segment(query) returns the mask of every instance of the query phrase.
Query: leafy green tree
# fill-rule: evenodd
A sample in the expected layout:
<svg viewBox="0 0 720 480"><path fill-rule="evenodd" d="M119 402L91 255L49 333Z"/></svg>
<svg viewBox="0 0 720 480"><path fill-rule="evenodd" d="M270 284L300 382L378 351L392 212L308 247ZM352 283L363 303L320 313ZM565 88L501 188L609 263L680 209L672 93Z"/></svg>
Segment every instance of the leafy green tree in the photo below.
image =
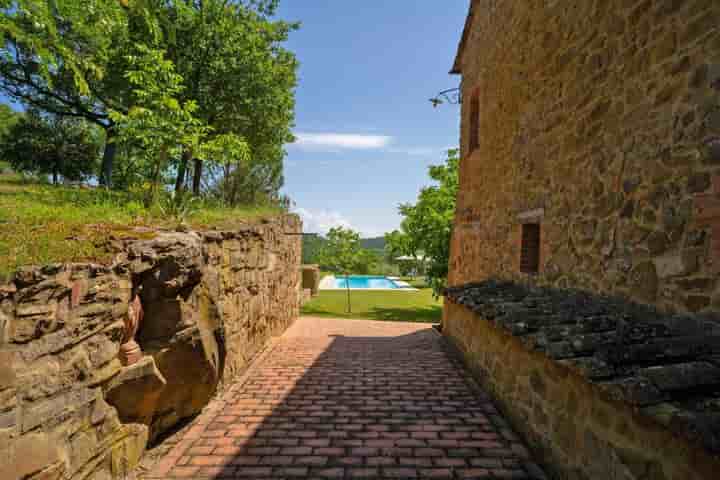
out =
<svg viewBox="0 0 720 480"><path fill-rule="evenodd" d="M175 63L177 71L183 78L186 87L180 98L184 101L194 101L198 106L195 115L213 129L213 135L233 134L247 142L249 156L242 165L228 170L228 162L219 161L221 174L232 178L226 180L232 193L228 199L233 204L247 199L242 196L243 191L277 191L282 185L283 144L293 140L290 130L294 119L294 93L297 65L294 55L282 47L290 32L297 28L297 24L270 20L277 10L278 0L233 1L225 0L170 0L157 9L167 48L168 58ZM193 191L199 195L206 170L203 160L213 160L185 148L177 169L176 190L184 188L190 161L194 158Z"/></svg>
<svg viewBox="0 0 720 480"><path fill-rule="evenodd" d="M364 262L363 254L363 249L361 248L360 235L351 229L347 229L340 227L330 229L325 242L318 253L318 261L323 267L336 274L344 274L347 280L347 286L348 312L351 313L351 306L349 282L349 274L361 268Z"/></svg>
<svg viewBox="0 0 720 480"><path fill-rule="evenodd" d="M23 114L12 109L13 108L6 104L0 104L0 142L4 142L8 134L14 125L18 123L23 116Z"/></svg>
<svg viewBox="0 0 720 480"><path fill-rule="evenodd" d="M129 69L126 75L132 87L132 105L127 114L119 111L111 111L111 117L117 126L118 141L138 143L148 165L151 165L150 189L145 203L152 203L162 182L161 175L167 167L168 159L178 152L179 145L187 145L197 149L210 129L194 116L197 107L194 101L181 102L176 99L184 89L181 76L176 73L172 62L164 58L164 52L139 45L136 54L128 56Z"/></svg>
<svg viewBox="0 0 720 480"><path fill-rule="evenodd" d="M6 139L0 148L0 155L18 172L40 175L50 175L54 184L59 183L60 179L75 181L83 180L94 173L98 163L100 146L99 137L92 127L82 120L47 115L43 116L36 111L30 111L11 127Z"/></svg>
<svg viewBox="0 0 720 480"><path fill-rule="evenodd" d="M143 1L134 2L103 0L0 0L0 33L3 41L0 47L0 89L9 96L33 108L62 117L83 118L106 130L106 144L100 182L109 186L115 152L113 121L110 117L110 110L125 111L128 90L124 75L124 64L122 60L132 42L131 31L136 31L136 37L146 39L154 29L149 26L139 28L151 18Z"/></svg>
<svg viewBox="0 0 720 480"><path fill-rule="evenodd" d="M427 269L426 273L428 282L434 290L436 295L440 295L446 284L449 266L450 242L458 189L459 150L455 149L447 151L447 158L444 164L429 167L429 176L437 184L422 189L415 204L402 204L399 208L401 214L404 218L399 235L391 236L390 242L396 242L398 249L407 245L408 252L424 252Z"/></svg>
<svg viewBox="0 0 720 480"><path fill-rule="evenodd" d="M325 240L317 234L304 234L302 242L302 264L314 264L318 263L318 254Z"/></svg>
<svg viewBox="0 0 720 480"><path fill-rule="evenodd" d="M99 181L108 187L116 177L124 187L137 175L148 175L154 185L169 181L168 175L175 175L176 190L183 190L189 171L189 163L194 160L193 191L199 195L207 159L225 180L223 199L231 203L276 197L283 182L283 145L293 140L290 130L293 124L297 61L282 45L297 24L272 20L279 0L0 0L0 34L4 40L0 57L0 91L33 108L62 117L83 118L105 129L105 147ZM176 145L148 149L148 139L137 126L150 121L157 122L173 110L175 117L167 120L184 122L182 112L188 113L204 128L203 135L178 136L176 141L182 148L176 152ZM165 102L144 102L138 94L150 86L137 84L157 72L151 62L136 62L150 51L156 52L173 65L178 88L166 97L178 102L179 110ZM124 162L118 175L113 175L117 151ZM159 163L147 162L150 154L163 156ZM143 80L139 68L148 68ZM224 146L204 149L202 144ZM188 122L177 129L188 130ZM219 182L205 182L212 186Z"/></svg>
<svg viewBox="0 0 720 480"><path fill-rule="evenodd" d="M398 230L393 231L385 234L385 246L384 251L386 259L390 264L397 264L397 258L404 256L416 256L416 246L414 245L410 236L402 231Z"/></svg>

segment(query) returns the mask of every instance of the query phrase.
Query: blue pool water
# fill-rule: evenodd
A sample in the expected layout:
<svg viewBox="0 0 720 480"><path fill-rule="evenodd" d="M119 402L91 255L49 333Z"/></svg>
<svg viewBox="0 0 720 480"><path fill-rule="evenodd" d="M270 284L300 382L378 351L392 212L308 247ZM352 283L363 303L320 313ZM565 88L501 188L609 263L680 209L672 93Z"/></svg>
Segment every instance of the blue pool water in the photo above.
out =
<svg viewBox="0 0 720 480"><path fill-rule="evenodd" d="M350 289L395 289L400 288L391 280L385 277L379 276L356 276L352 275L348 277L340 276L336 277L336 284L337 288L344 289L348 287L348 280Z"/></svg>

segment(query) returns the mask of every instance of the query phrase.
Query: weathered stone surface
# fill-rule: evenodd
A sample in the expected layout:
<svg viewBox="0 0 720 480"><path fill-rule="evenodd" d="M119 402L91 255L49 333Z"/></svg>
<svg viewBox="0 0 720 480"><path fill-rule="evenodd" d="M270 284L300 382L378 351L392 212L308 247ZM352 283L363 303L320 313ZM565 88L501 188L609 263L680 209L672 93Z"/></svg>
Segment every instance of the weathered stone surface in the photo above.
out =
<svg viewBox="0 0 720 480"><path fill-rule="evenodd" d="M583 291L528 286L512 282L491 280L446 289L446 303L454 313L445 315L442 329L449 328L453 339L470 348L483 350L483 374L497 392L521 392L502 372L507 368L513 376L527 375L530 390L545 402L544 411L577 411L582 405L574 391L590 392L586 388L592 385L606 397L633 410L640 409L673 432L714 454L720 451L720 420L715 421L715 410L720 418L720 317L713 314L672 314L615 297L598 295ZM536 358L520 361L530 351L542 353L585 379L585 387L553 386L561 378L557 373L549 374L547 362ZM488 323L481 340L468 331L457 329L458 307L474 312L473 322ZM499 350L493 347L499 332L516 337L525 354L515 347L506 346ZM597 407L592 416L602 428L610 428L614 411ZM525 394L516 393L507 409L531 408ZM571 444L572 432L556 431L558 445ZM547 420L541 426L526 420L534 435L545 435ZM655 405L672 405L672 414L668 419L667 408L651 409ZM518 361L528 369L524 374L516 370ZM703 282L685 287L705 288ZM529 332L535 341L526 342ZM507 338L502 344L511 345Z"/></svg>
<svg viewBox="0 0 720 480"><path fill-rule="evenodd" d="M116 263L109 266L89 264L55 265L19 269L11 284L0 286L0 479L52 480L129 478L147 443L179 422L200 412L223 382L242 372L271 336L283 332L298 315L300 289L300 221L293 215L224 232L156 232L118 241ZM140 343L145 356L136 364L123 368L119 355L120 345L132 338ZM139 298L145 314L137 334L126 316L133 313L130 301Z"/></svg>
<svg viewBox="0 0 720 480"><path fill-rule="evenodd" d="M649 378L660 390L667 391L689 390L701 387L715 386L720 384L720 368L707 362L688 362L684 363L662 366L651 367L639 370L639 374Z"/></svg>
<svg viewBox="0 0 720 480"><path fill-rule="evenodd" d="M681 256L672 254L654 258L654 263L656 268L657 274L660 279L666 279L670 277L680 276L686 273L686 267Z"/></svg>
<svg viewBox="0 0 720 480"><path fill-rule="evenodd" d="M157 403L167 383L165 379L158 369L152 356L146 356L138 363L125 367L104 386L105 394L108 403L117 409L120 419L125 423L139 423L150 424L157 407Z"/></svg>
<svg viewBox="0 0 720 480"><path fill-rule="evenodd" d="M701 195L713 196L713 204L720 205L712 180L720 174L720 108L718 104L717 56L720 13L714 0L672 1L603 2L580 0L563 9L562 2L498 2L474 0L454 70L462 75L460 188L450 256L449 285L460 285L493 277L524 282L528 277L520 271L522 221L514 213L541 208L546 213L540 222L540 268L532 283L616 293L679 311L712 309L702 298L686 296L678 282L694 274L709 276L718 274L707 257L688 267L682 260L682 248L708 247L695 244L698 228L694 202ZM627 259L640 277L629 278L617 268L606 268L619 257ZM720 219L716 206L706 213L717 217L701 228L708 236ZM471 152L470 138L482 139ZM694 293L711 296L712 289Z"/></svg>
<svg viewBox="0 0 720 480"><path fill-rule="evenodd" d="M7 479L22 479L52 467L60 460L60 451L57 444L51 436L43 433L30 433L13 440L8 444L0 445L0 478Z"/></svg>
<svg viewBox="0 0 720 480"><path fill-rule="evenodd" d="M720 322L701 316L670 316L616 299L572 292L484 282L447 291L442 331L461 351L468 365L537 452L554 478L576 478L581 480L675 478L668 472L679 472L680 478L698 480L712 479L720 466L715 454L720 450L720 398L718 394L720 369ZM618 319L613 342L601 341L593 355L587 356L589 348L583 347L582 357L575 350L575 338L587 339L580 328L557 330L557 320L562 317L576 327L588 323L599 314ZM566 340L547 343L525 343L527 335L516 331L512 321L523 322L514 312L523 309L535 311L535 317L546 316L548 321L534 320L540 335L547 330L549 338L560 333ZM563 360L549 360L562 344Z"/></svg>
<svg viewBox="0 0 720 480"><path fill-rule="evenodd" d="M634 296L648 302L653 302L657 298L658 284L659 286L658 277L662 278L666 273L666 269L658 271L656 265L651 262L642 262L633 269L631 273L631 286Z"/></svg>

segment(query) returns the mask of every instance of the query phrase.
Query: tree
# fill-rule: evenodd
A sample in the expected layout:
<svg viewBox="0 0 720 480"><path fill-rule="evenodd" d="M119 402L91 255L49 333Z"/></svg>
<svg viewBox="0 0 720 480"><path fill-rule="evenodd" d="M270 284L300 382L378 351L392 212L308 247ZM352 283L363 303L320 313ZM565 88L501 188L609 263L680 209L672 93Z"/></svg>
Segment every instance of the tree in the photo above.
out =
<svg viewBox="0 0 720 480"><path fill-rule="evenodd" d="M318 255L322 246L326 242L323 238L317 234L304 234L302 241L302 264L314 264L318 263Z"/></svg>
<svg viewBox="0 0 720 480"><path fill-rule="evenodd" d="M290 130L293 122L297 63L294 55L281 46L298 24L272 20L279 0L0 0L0 33L3 39L0 57L0 89L10 97L40 111L62 117L82 118L105 129L105 150L99 178L100 184L111 187L117 151L123 152L121 158L130 162L118 177L125 186L134 172L146 172L154 185L174 179L176 190L184 189L191 160L194 164L193 191L199 195L207 160L222 176L225 201L235 204L248 199L277 198L282 182L283 145L293 140ZM170 103L139 98L143 91L155 96L148 79L158 72L153 63L136 61L154 51L177 79L172 92L164 96ZM152 131L157 132L162 118L166 119L162 130L167 133L171 123L179 122L176 132L186 130L176 138L177 145L153 145L141 127L155 121ZM185 135L190 124L203 129L203 135ZM164 157L146 169L150 154Z"/></svg>
<svg viewBox="0 0 720 480"><path fill-rule="evenodd" d="M4 142L13 126L18 123L23 116L23 114L12 109L9 105L5 104L0 104L0 142Z"/></svg>
<svg viewBox="0 0 720 480"><path fill-rule="evenodd" d="M42 116L39 112L31 110L12 126L0 150L2 157L10 163L14 170L19 172L43 175L51 175L54 184L59 183L60 178L71 181L80 181L93 174L97 167L99 155L99 137L92 127L82 120L48 115Z"/></svg>
<svg viewBox="0 0 720 480"><path fill-rule="evenodd" d="M147 38L153 30L149 25L142 29L137 26L150 18L143 2L131 2L138 7L130 9L127 1L89 0L57 0L51 1L29 0L3 0L0 4L0 34L4 43L0 47L0 89L9 96L33 108L61 117L82 118L103 128L106 132L106 144L100 181L105 185L109 185L115 151L113 122L109 114L110 109L126 112L127 85L124 78L124 63L122 59L131 44L131 31L135 31L138 38Z"/></svg>
<svg viewBox="0 0 720 480"><path fill-rule="evenodd" d="M416 257L417 252L416 247L413 243L410 236L402 231L398 230L393 231L385 234L385 246L384 251L386 260L391 264L398 264L397 260L399 257L408 256Z"/></svg>
<svg viewBox="0 0 720 480"><path fill-rule="evenodd" d="M136 54L128 56L129 71L125 74L132 87L132 105L127 114L119 111L112 111L110 115L117 126L118 140L122 142L135 142L139 144L147 164L151 165L151 188L146 199L147 205L153 201L161 183L161 175L167 166L168 159L183 145L198 148L210 129L194 116L197 106L193 101L180 102L176 99L183 90L182 77L175 72L173 63L166 59L163 51L151 49L143 45L138 45Z"/></svg>
<svg viewBox="0 0 720 480"><path fill-rule="evenodd" d="M326 237L326 241L322 246L318 254L318 260L321 265L336 274L344 274L346 278L348 308L348 312L351 312L350 290L349 283L349 274L362 266L364 260L361 246L359 233L352 230L339 227L331 229Z"/></svg>
<svg viewBox="0 0 720 480"><path fill-rule="evenodd" d="M439 296L446 284L449 267L450 242L458 189L459 151L456 149L447 151L447 158L444 164L429 167L429 177L438 184L422 189L415 204L402 204L399 208L400 214L404 217L399 234L391 236L390 240L398 248L405 248L414 255L419 251L424 252L427 269L426 273L428 282L434 290L435 294Z"/></svg>
<svg viewBox="0 0 720 480"><path fill-rule="evenodd" d="M218 162L222 176L229 187L223 187L225 193L232 192L227 201L233 204L249 199L241 194L245 191L275 193L282 185L283 144L293 140L290 130L294 119L294 89L296 85L297 62L293 54L281 47L297 24L270 20L277 10L278 0L259 0L247 2L223 0L171 0L158 8L159 20L167 46L167 54L184 80L185 88L179 99L183 101L193 101L199 106L194 115L213 129L213 136L233 134L247 143L249 154L242 163L234 165L225 161ZM204 161L214 159L200 155L186 147L178 165L175 186L177 191L184 188L190 161L194 158L193 187L194 194L200 194L202 178L208 171Z"/></svg>

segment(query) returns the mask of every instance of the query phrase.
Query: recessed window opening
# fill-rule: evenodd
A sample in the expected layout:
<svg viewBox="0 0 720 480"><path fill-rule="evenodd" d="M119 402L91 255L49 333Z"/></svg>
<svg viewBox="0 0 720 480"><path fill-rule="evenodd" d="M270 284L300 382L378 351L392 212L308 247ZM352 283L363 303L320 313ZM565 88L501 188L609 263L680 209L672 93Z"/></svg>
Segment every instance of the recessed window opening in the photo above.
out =
<svg viewBox="0 0 720 480"><path fill-rule="evenodd" d="M520 263L520 272L528 274L536 274L539 272L540 260L540 223L522 224L521 256Z"/></svg>
<svg viewBox="0 0 720 480"><path fill-rule="evenodd" d="M476 90L472 95L470 103L470 119L469 126L470 124L469 141L469 152L471 153L479 147L479 117L480 113L479 92Z"/></svg>

